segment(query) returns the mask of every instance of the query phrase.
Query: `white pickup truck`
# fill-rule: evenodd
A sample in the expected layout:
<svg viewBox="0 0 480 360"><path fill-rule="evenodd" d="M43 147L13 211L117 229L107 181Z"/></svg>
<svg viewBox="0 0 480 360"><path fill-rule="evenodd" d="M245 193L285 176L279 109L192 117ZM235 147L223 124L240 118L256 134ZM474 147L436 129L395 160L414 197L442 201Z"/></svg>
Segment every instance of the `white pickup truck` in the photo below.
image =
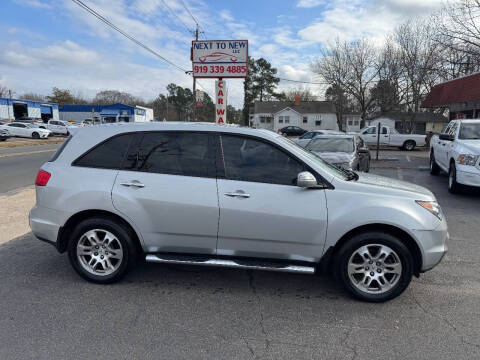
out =
<svg viewBox="0 0 480 360"><path fill-rule="evenodd" d="M396 129L385 126L381 126L380 133L380 145L384 145L400 147L401 149L409 151L413 150L417 146L423 146L426 144L425 135L413 134L400 134ZM377 126L370 126L362 129L359 132L360 137L368 144L372 145L377 144Z"/></svg>
<svg viewBox="0 0 480 360"><path fill-rule="evenodd" d="M430 171L432 175L438 175L441 169L448 174L448 190L453 193L460 191L462 185L464 185L480 187L480 120L452 120L441 134L432 136L430 143Z"/></svg>
<svg viewBox="0 0 480 360"><path fill-rule="evenodd" d="M69 129L76 126L74 126L69 123L65 121L57 120L49 120L48 123L42 123L37 126L40 128L49 130L53 133L57 134L68 135L69 133Z"/></svg>

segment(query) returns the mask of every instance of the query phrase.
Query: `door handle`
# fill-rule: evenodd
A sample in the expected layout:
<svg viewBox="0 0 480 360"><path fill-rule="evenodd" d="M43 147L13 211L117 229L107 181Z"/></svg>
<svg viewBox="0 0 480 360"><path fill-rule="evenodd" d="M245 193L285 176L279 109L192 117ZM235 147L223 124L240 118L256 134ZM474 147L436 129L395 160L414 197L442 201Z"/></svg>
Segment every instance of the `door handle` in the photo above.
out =
<svg viewBox="0 0 480 360"><path fill-rule="evenodd" d="M228 192L224 194L227 196L232 197L249 198L250 196L250 194L248 194L242 191L238 191L234 192Z"/></svg>
<svg viewBox="0 0 480 360"><path fill-rule="evenodd" d="M142 188L146 186L144 184L139 182L140 181L133 180L135 181L127 182L122 182L119 184L128 187L133 187Z"/></svg>

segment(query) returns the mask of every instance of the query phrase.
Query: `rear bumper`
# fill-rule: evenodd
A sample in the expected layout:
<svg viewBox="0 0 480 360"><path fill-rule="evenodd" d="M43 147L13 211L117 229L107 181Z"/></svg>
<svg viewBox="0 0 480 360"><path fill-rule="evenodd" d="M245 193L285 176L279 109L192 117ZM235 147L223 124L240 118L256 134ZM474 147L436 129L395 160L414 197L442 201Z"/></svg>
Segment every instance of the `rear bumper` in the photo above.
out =
<svg viewBox="0 0 480 360"><path fill-rule="evenodd" d="M457 178L457 182L463 185L471 186L480 187L480 170L472 166L461 166L461 169L457 164L457 175L456 173ZM463 170L468 170L469 171L465 171Z"/></svg>
<svg viewBox="0 0 480 360"><path fill-rule="evenodd" d="M63 223L61 219L64 219L66 215L65 213L44 207L36 205L31 209L29 216L29 221L32 232L37 238L43 241L56 245L58 237L59 231Z"/></svg>

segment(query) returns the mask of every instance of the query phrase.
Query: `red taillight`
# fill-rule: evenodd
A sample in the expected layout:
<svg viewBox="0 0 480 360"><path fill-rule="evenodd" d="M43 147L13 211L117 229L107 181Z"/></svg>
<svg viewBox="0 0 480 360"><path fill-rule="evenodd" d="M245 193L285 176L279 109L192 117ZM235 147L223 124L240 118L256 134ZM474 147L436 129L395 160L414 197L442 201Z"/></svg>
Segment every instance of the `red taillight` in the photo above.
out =
<svg viewBox="0 0 480 360"><path fill-rule="evenodd" d="M35 183L36 186L46 186L51 176L51 174L41 169L40 169L37 175Z"/></svg>

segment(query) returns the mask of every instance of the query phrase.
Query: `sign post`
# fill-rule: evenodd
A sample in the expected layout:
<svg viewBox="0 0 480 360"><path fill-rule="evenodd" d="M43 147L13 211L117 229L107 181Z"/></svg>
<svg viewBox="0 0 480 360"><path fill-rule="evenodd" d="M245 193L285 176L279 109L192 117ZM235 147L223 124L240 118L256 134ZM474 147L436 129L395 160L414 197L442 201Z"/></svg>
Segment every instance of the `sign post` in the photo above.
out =
<svg viewBox="0 0 480 360"><path fill-rule="evenodd" d="M215 82L216 110L215 118L217 123L226 123L226 105L227 99L225 78L244 78L248 76L248 40L197 40L192 42L192 50L191 54L192 64L192 73L194 78L215 78L219 79Z"/></svg>

